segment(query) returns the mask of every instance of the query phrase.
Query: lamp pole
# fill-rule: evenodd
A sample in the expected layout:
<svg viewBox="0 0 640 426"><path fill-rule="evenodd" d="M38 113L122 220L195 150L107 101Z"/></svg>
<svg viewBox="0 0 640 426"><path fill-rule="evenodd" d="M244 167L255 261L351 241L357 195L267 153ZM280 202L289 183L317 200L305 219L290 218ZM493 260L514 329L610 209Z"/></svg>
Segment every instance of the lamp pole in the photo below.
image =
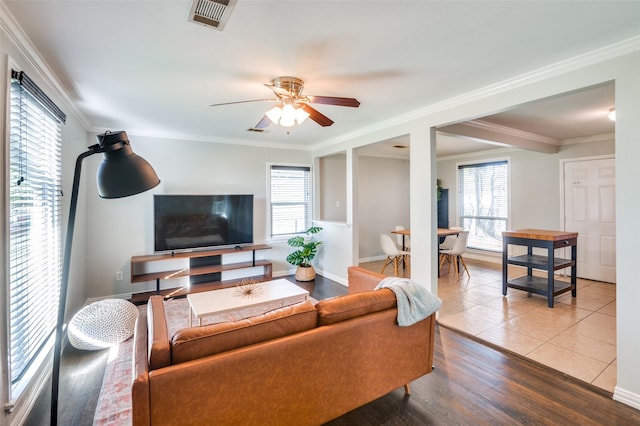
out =
<svg viewBox="0 0 640 426"><path fill-rule="evenodd" d="M50 422L51 426L57 426L58 404L59 375L61 356L61 351L63 336L63 329L65 313L66 299L70 268L71 252L77 206L82 161L87 157L100 152L99 144L89 147L89 150L79 155L76 160L74 174L66 238L63 262L62 279L60 288L58 312L56 330L52 378L51 399L51 415Z"/></svg>
<svg viewBox="0 0 640 426"><path fill-rule="evenodd" d="M90 146L88 150L77 157L75 166L63 261L62 278L60 289L55 341L52 380L50 425L56 426L58 418L58 401L60 369L66 301L70 269L71 253L82 163L85 158L97 153L104 153L105 158L99 168L97 178L99 196L103 198L119 198L137 194L150 189L158 185L160 181L154 170L147 161L133 153L125 131L112 132L108 131L103 134L97 136L98 144Z"/></svg>

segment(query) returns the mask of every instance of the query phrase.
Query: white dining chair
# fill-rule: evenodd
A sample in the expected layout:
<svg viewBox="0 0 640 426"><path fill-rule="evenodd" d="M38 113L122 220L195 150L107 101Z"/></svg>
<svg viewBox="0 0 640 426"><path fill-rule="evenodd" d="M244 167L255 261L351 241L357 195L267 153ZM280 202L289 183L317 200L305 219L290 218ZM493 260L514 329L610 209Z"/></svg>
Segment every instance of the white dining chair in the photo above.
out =
<svg viewBox="0 0 640 426"><path fill-rule="evenodd" d="M408 235L404 235L396 234L396 239L397 245L401 250L410 251L410 236ZM404 226L400 225L396 225L395 228L396 231L401 231L406 229Z"/></svg>
<svg viewBox="0 0 640 426"><path fill-rule="evenodd" d="M469 231L460 231L452 248L448 249L440 249L440 263L439 268L441 269L446 261L448 264L448 270L450 270L452 262L454 265L455 272L457 278L459 273L458 268L458 261L462 264L469 277L470 275L462 254L466 251Z"/></svg>
<svg viewBox="0 0 640 426"><path fill-rule="evenodd" d="M439 244L439 249L451 249L455 243L455 242L458 237L457 233L456 235L449 235L445 236L443 242ZM464 229L461 227L451 227L448 229L461 231Z"/></svg>
<svg viewBox="0 0 640 426"><path fill-rule="evenodd" d="M408 262L410 253L408 251L400 250L396 245L390 235L382 233L378 235L380 240L380 245L383 251L387 257L381 271L384 275L384 271L388 265L393 264L394 270L394 275L398 277L399 270L399 266L401 262L408 266L409 264Z"/></svg>

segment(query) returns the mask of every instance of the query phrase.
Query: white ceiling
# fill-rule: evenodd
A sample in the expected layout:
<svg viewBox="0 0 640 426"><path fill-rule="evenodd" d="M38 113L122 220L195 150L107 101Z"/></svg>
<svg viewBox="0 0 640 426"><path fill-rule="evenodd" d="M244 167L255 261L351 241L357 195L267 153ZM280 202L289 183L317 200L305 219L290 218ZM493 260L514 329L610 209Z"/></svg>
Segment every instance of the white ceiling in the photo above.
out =
<svg viewBox="0 0 640 426"><path fill-rule="evenodd" d="M568 140L611 134L615 132L615 123L608 118L608 113L615 105L615 87L612 82L556 96L517 106L509 110L475 119L496 132L510 134L516 133L519 137L534 140L542 140L552 144L560 145ZM455 128L449 131L453 126L440 126L436 143L436 152L439 157L482 151L505 146L494 139L490 141L479 137L458 137ZM398 146L407 148L410 144L407 135L373 144L359 149L361 155L404 158L408 158L408 149L398 149Z"/></svg>
<svg viewBox="0 0 640 426"><path fill-rule="evenodd" d="M186 21L191 1L156 0L104 1L4 0L8 19L14 18L54 74L90 130L126 130L129 134L307 149L354 135L427 106L620 41L640 36L640 2L636 1L312 1L239 0L223 32ZM613 101L613 85L607 85L484 117L484 121L558 139L613 132L613 125L604 118ZM213 107L209 104L274 97L264 84L281 75L292 75L305 80L304 95L356 97L361 103L359 108L313 105L336 123L324 128L309 120L300 126L286 129L271 125L265 133L248 132L272 104L260 102Z"/></svg>

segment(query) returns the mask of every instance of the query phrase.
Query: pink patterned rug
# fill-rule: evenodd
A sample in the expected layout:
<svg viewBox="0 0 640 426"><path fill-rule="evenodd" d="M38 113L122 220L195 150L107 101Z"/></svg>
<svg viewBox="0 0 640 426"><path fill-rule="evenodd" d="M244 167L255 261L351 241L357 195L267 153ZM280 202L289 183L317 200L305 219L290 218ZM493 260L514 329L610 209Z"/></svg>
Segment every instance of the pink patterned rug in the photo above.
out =
<svg viewBox="0 0 640 426"><path fill-rule="evenodd" d="M127 426L131 425L131 397L133 337L126 341L109 349L109 355L104 375L103 382L94 417L93 425ZM188 304L186 298L165 301L165 311L167 318L170 336L178 330L188 326ZM141 312L147 308L145 304L138 307Z"/></svg>
<svg viewBox="0 0 640 426"><path fill-rule="evenodd" d="M133 337L126 341L110 348L102 385L93 421L93 425L126 426L131 426L131 397ZM165 314L167 318L169 336L173 336L180 329L188 327L189 310L187 298L172 299L165 302ZM240 315L226 314L222 316L211 317L204 320L203 324L239 319L241 317L255 316L264 313L264 309L260 310L244 311ZM145 304L138 307L141 312L147 308ZM315 299L309 298L313 303L317 303Z"/></svg>
<svg viewBox="0 0 640 426"><path fill-rule="evenodd" d="M131 373L132 359L133 337L126 341L111 348L107 362L103 382L94 417L93 425L119 425L126 426L131 425Z"/></svg>

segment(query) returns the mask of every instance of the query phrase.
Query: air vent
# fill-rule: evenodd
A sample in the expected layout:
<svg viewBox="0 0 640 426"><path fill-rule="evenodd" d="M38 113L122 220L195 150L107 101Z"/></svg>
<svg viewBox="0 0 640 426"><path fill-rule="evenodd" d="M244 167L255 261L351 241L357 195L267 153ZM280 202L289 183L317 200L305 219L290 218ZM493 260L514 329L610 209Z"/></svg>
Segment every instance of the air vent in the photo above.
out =
<svg viewBox="0 0 640 426"><path fill-rule="evenodd" d="M227 22L232 11L236 3L236 0L194 0L188 17L188 21L207 26L212 27L218 30L222 30Z"/></svg>

